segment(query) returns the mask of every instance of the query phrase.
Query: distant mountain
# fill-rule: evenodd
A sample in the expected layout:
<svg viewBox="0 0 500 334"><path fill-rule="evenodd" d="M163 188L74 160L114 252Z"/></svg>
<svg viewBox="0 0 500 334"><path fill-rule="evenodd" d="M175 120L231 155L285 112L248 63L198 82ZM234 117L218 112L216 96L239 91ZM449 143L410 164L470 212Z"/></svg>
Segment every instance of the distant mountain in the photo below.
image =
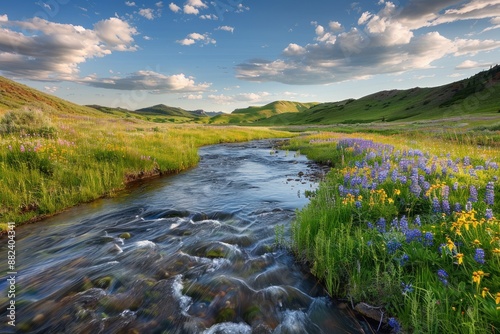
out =
<svg viewBox="0 0 500 334"><path fill-rule="evenodd" d="M86 105L86 107L88 107L93 108L100 111L104 113L110 114L121 115L125 113L133 113L133 111L123 108L118 107L116 108L107 107L99 105L94 105Z"/></svg>
<svg viewBox="0 0 500 334"><path fill-rule="evenodd" d="M286 101L275 101L263 106L254 106L242 109L236 109L230 114L223 114L212 117L209 121L209 123L216 124L250 123L269 118L273 116L285 113L298 113L309 109L318 103L306 103Z"/></svg>
<svg viewBox="0 0 500 334"><path fill-rule="evenodd" d="M163 104L160 104L153 106L136 110L134 112L141 114L153 115L174 116L190 118L195 118L205 116L198 113L192 111L188 111L181 108L175 107L167 106Z"/></svg>
<svg viewBox="0 0 500 334"><path fill-rule="evenodd" d="M411 89L382 91L357 99L351 99L339 102L320 103L304 111L297 113L284 113L255 121L254 125L285 125L353 123L387 122L404 120L414 121L426 119L436 119L475 114L483 114L500 113L500 65L485 70L469 78L438 87L428 88L422 88L416 87Z"/></svg>

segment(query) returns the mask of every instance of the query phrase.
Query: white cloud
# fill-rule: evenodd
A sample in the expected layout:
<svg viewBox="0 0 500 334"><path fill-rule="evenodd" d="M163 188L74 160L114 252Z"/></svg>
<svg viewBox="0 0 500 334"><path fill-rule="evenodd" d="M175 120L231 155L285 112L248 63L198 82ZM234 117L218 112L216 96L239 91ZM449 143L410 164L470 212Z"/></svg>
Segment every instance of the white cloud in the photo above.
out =
<svg viewBox="0 0 500 334"><path fill-rule="evenodd" d="M125 3L126 6L132 7L136 6L136 3L135 2L127 1Z"/></svg>
<svg viewBox="0 0 500 334"><path fill-rule="evenodd" d="M343 30L343 28L341 24L339 22L335 21L331 21L330 23L329 21L329 29L333 32L338 32Z"/></svg>
<svg viewBox="0 0 500 334"><path fill-rule="evenodd" d="M59 88L60 87L54 86L44 86L45 91L46 91L52 94L56 92Z"/></svg>
<svg viewBox="0 0 500 334"><path fill-rule="evenodd" d="M0 15L0 22L8 22L8 18L7 14L3 14L5 15Z"/></svg>
<svg viewBox="0 0 500 334"><path fill-rule="evenodd" d="M233 33L234 31L234 27L228 26L218 26L220 27L216 28L216 30L228 31L229 32Z"/></svg>
<svg viewBox="0 0 500 334"><path fill-rule="evenodd" d="M199 14L199 10L195 7L190 5L184 5L183 13L193 15L197 15Z"/></svg>
<svg viewBox="0 0 500 334"><path fill-rule="evenodd" d="M140 9L138 13L142 16L148 19L149 20L153 20L155 17L153 9L147 8L142 8L144 9Z"/></svg>
<svg viewBox="0 0 500 334"><path fill-rule="evenodd" d="M143 37L144 40L149 40L147 41L152 40L152 37L146 35L144 36Z"/></svg>
<svg viewBox="0 0 500 334"><path fill-rule="evenodd" d="M138 71L126 77L121 77L103 78L99 79L92 77L88 77L81 80L82 83L95 87L122 90L139 90L150 91L158 93L176 93L199 92L204 91L210 87L210 84L206 83L196 84L194 78L185 76L183 73L169 76L152 71Z"/></svg>
<svg viewBox="0 0 500 334"><path fill-rule="evenodd" d="M303 55L305 52L306 54L306 49L303 47L294 43L290 43L283 51L283 54L287 56L294 56Z"/></svg>
<svg viewBox="0 0 500 334"><path fill-rule="evenodd" d="M208 6L201 0L188 0L187 3L187 5L197 8L208 8Z"/></svg>
<svg viewBox="0 0 500 334"><path fill-rule="evenodd" d="M219 104L226 105L231 104L237 102L256 103L261 102L267 102L271 94L267 92L258 92L254 93L243 93L232 95L219 94L219 95L212 94L207 96L208 99L213 101Z"/></svg>
<svg viewBox="0 0 500 334"><path fill-rule="evenodd" d="M179 6L174 3L170 3L169 5L169 9L173 12L176 13L180 11L182 9Z"/></svg>
<svg viewBox="0 0 500 334"><path fill-rule="evenodd" d="M216 44L216 40L212 38L211 38L209 33L202 34L194 32L186 36L187 37L181 40L177 40L176 42L182 45L187 46L192 45L198 42L202 43L203 45L212 44Z"/></svg>
<svg viewBox="0 0 500 334"><path fill-rule="evenodd" d="M163 1L160 1L156 3L155 6L159 8L162 8L163 6Z"/></svg>
<svg viewBox="0 0 500 334"><path fill-rule="evenodd" d="M473 18L488 18L493 25L500 21L498 12L500 0L470 0L463 4L464 0L410 0L406 7L398 9L392 1L380 1L381 9L377 12L364 12L359 15L358 25L347 31L340 31L341 24L330 24L326 27L312 20L315 36L311 43L300 45L291 42L283 51L282 58L273 60L253 59L236 66L237 78L249 81L264 82L274 81L289 84L325 84L350 80L366 79L378 74L398 74L413 70L433 68L435 62L446 57L473 56L479 53L500 49L500 40L454 37L443 36L431 27L440 23ZM423 27L427 27L425 32L419 29Z"/></svg>
<svg viewBox="0 0 500 334"><path fill-rule="evenodd" d="M460 64L455 67L455 69L460 70L469 69L482 68L486 68L491 66L492 65L494 64L490 63L478 63L477 61L469 60L465 60Z"/></svg>
<svg viewBox="0 0 500 334"><path fill-rule="evenodd" d="M199 100L203 99L203 95L199 94L190 94L183 97L184 98L190 100Z"/></svg>
<svg viewBox="0 0 500 334"><path fill-rule="evenodd" d="M97 22L92 29L87 29L81 26L53 23L40 18L35 18L25 21L18 21L0 22L0 43L0 71L16 78L22 78L36 80L73 80L78 78L79 64L83 63L92 58L105 56L117 51L135 51L134 37L137 33L135 28L118 18L112 18ZM18 31L29 31L28 35Z"/></svg>
<svg viewBox="0 0 500 334"><path fill-rule="evenodd" d="M203 14L205 15L200 15L199 17L200 19L213 20L218 20L218 17L216 15L212 14Z"/></svg>

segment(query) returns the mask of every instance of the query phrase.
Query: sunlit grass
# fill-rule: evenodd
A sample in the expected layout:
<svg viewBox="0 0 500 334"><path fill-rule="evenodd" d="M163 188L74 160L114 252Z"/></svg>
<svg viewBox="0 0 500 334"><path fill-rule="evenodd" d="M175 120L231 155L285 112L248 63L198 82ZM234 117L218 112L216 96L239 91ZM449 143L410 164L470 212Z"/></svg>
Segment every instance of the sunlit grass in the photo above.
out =
<svg viewBox="0 0 500 334"><path fill-rule="evenodd" d="M0 200L2 204L0 211L0 227L5 228L5 224L10 221L20 223L59 212L69 207L104 196L111 196L125 187L127 183L136 179L162 174L176 173L196 165L199 159L196 149L201 146L226 142L234 142L265 138L290 136L289 133L270 130L265 128L223 127L214 127L199 125L177 125L159 124L133 119L122 119L114 117L104 117L67 115L59 118L53 116L51 124L54 129L50 136L43 136L33 131L27 132L23 130L5 133L0 138Z"/></svg>

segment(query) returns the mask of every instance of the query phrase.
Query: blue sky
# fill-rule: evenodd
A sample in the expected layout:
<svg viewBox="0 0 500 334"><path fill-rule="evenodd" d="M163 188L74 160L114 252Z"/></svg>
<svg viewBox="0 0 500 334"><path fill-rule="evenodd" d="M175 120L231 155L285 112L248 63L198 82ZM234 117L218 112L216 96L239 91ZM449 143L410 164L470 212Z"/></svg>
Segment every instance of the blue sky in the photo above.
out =
<svg viewBox="0 0 500 334"><path fill-rule="evenodd" d="M33 87L80 104L97 104L134 110L160 103L192 110L197 109L229 112L235 109L280 100L327 102L360 97L380 90L435 86L465 78L500 62L500 0L486 1L481 0L333 1L307 0L217 0L127 1L51 0L29 1L4 1L0 6L0 74Z"/></svg>

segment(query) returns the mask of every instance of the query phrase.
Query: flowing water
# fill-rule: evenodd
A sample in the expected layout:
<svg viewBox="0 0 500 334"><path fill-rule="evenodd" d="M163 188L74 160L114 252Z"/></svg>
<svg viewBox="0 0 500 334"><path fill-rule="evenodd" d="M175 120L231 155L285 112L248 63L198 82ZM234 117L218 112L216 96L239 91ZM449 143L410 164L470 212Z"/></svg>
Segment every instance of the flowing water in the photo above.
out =
<svg viewBox="0 0 500 334"><path fill-rule="evenodd" d="M284 227L285 238L289 238L290 226L296 210L307 204L306 192L316 188L318 182L308 177L319 170L304 157L290 152L271 150L271 141L258 141L248 143L211 146L200 150L201 161L197 167L180 174L151 180L138 184L114 198L101 200L74 208L52 218L16 229L16 328L7 325L7 293L2 293L0 298L1 333L248 333L359 333L363 331L358 322L351 318L330 299L316 280L300 267L286 250L275 247L275 228ZM7 254L7 237L1 236L1 254ZM7 277L0 280L0 291L6 292L8 287ZM0 268L2 273L8 272L6 261L1 261Z"/></svg>

